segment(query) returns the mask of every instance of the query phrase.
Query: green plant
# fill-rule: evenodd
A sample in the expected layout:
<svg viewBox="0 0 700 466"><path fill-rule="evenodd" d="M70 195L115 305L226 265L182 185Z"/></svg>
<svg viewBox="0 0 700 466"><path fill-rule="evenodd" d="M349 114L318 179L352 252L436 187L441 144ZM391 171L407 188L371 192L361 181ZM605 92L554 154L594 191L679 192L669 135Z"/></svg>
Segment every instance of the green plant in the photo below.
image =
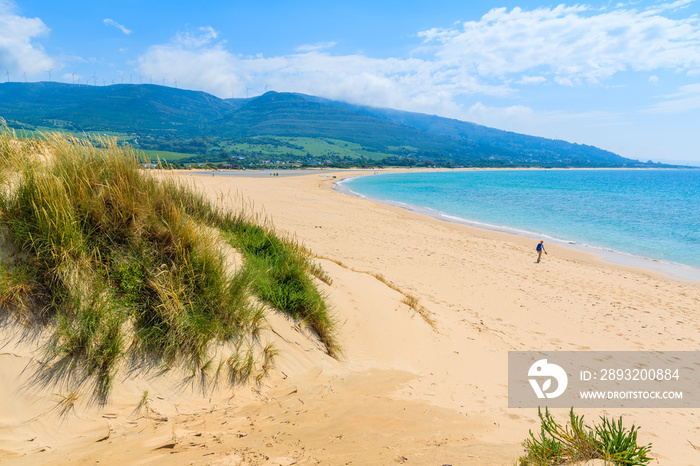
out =
<svg viewBox="0 0 700 466"><path fill-rule="evenodd" d="M641 447L637 446L637 434L639 427L632 426L629 430L623 427L621 417L616 421L601 417L601 424L595 426L596 449L602 452L605 458L616 463L625 465L644 464L652 460L646 456L651 451L651 444L646 445Z"/></svg>
<svg viewBox="0 0 700 466"><path fill-rule="evenodd" d="M109 139L99 139L96 146L90 141L51 134L40 140L19 140L7 129L0 136L0 180L7 180L0 190L0 232L2 236L0 263L0 305L24 321L49 325L55 329L50 354L57 364L81 363L88 376L95 376L98 394L106 396L111 389L113 376L125 354L157 359L160 366L169 366L184 357L194 370L205 371L214 364L209 353L212 342L229 342L248 349L235 365L238 379L247 377L256 371L253 347L264 324L263 309L251 299L254 294L293 317L307 321L333 354L337 349L327 308L311 277L321 272L312 266L308 252L292 241L277 237L271 228L256 225L243 213L224 212L200 193L171 177L153 175L139 168L140 154ZM229 270L224 251L229 247L243 252L247 262L237 270ZM273 358L264 356L262 372L267 374Z"/></svg>
<svg viewBox="0 0 700 466"><path fill-rule="evenodd" d="M31 305L30 295L37 286L33 281L33 271L25 264L17 263L17 261L6 257L5 263L0 263L0 307L7 309L12 309L19 319L26 323L31 321L30 313Z"/></svg>
<svg viewBox="0 0 700 466"><path fill-rule="evenodd" d="M536 436L531 430L528 438L523 443L526 454L519 458L519 464L523 466L557 465L572 461L585 461L595 459L600 459L621 465L643 465L648 463L653 459L647 456L651 449L651 445L637 446L637 435L638 427L632 426L629 430L623 427L621 417L616 421L601 416L601 422L592 429L584 423L583 416L576 416L572 408L569 413L569 423L564 427L555 421L547 408L544 413L538 408L538 413L541 423L540 432Z"/></svg>
<svg viewBox="0 0 700 466"><path fill-rule="evenodd" d="M269 228L244 222L240 218L227 220L222 227L228 234L229 241L241 248L246 258L246 262L252 275L252 286L256 293L265 301L296 319L301 319L317 333L330 355L335 356L339 355L339 346L333 334L334 323L331 317L323 295L315 285L311 276L319 273L319 267L312 264L308 252L296 243L278 238Z"/></svg>
<svg viewBox="0 0 700 466"><path fill-rule="evenodd" d="M541 465L556 464L562 455L562 447L560 442L552 438L547 436L545 429L542 426L538 438L530 431L530 438L524 441L523 444L528 455L520 458L520 464L524 466L531 465Z"/></svg>

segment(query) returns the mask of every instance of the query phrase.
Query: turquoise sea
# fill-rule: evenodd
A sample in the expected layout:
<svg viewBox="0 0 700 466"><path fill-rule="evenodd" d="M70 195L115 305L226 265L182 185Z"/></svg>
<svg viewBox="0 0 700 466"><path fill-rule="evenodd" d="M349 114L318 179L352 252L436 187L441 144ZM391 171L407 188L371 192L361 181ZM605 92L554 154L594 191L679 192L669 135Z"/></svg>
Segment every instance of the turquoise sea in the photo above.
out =
<svg viewBox="0 0 700 466"><path fill-rule="evenodd" d="M399 205L449 220L516 233L547 241L554 241L623 257L651 259L647 265L652 266L656 263L669 266L685 278L694 278L700 270L700 169L658 169L654 170L506 170L415 172L369 175L342 181L340 188L374 200Z"/></svg>

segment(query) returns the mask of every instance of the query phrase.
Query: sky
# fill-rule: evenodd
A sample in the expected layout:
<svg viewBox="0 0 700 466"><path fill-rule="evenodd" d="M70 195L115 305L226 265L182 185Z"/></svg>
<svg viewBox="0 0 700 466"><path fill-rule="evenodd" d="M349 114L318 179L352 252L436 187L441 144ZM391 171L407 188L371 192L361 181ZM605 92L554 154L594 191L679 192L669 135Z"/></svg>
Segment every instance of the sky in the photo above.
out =
<svg viewBox="0 0 700 466"><path fill-rule="evenodd" d="M150 83L207 92L222 98L254 97L268 91L304 93L359 104L425 113L468 121L500 129L595 146L638 160L700 161L700 0L639 1L576 3L546 3L542 0L469 1L465 0L341 0L198 1L162 0L0 0L0 81L30 82L47 81L95 85Z"/></svg>

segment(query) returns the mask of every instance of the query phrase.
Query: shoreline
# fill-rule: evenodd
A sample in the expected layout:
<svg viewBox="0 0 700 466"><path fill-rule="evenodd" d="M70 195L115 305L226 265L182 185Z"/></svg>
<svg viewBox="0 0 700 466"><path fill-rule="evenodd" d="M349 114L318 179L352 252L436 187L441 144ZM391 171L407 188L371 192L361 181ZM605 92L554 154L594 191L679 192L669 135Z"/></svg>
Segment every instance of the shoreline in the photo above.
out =
<svg viewBox="0 0 700 466"><path fill-rule="evenodd" d="M495 225L450 215L433 209L400 202L394 202L384 201L363 195L352 190L344 183L353 179L373 175L373 173L360 174L341 176L335 181L333 189L341 193L370 201L403 209L441 221L463 225L477 229L481 229L534 240L544 239L548 242L566 248L593 255L604 262L619 266L651 270L673 279L692 282L700 282L700 269L686 264L668 262L604 247L591 245L558 238L546 234L540 234L503 225ZM411 173L406 170L392 170L381 173Z"/></svg>

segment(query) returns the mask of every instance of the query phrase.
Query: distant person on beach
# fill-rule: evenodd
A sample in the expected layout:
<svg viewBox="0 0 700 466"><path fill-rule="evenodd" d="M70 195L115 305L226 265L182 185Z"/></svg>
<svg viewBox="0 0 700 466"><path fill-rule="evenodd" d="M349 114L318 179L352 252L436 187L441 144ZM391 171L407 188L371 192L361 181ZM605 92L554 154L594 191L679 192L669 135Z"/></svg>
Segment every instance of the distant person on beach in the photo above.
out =
<svg viewBox="0 0 700 466"><path fill-rule="evenodd" d="M541 242L537 244L536 250L538 253L537 261L535 262L539 263L543 252L546 254L548 254L547 253L544 247L543 241L539 241Z"/></svg>

